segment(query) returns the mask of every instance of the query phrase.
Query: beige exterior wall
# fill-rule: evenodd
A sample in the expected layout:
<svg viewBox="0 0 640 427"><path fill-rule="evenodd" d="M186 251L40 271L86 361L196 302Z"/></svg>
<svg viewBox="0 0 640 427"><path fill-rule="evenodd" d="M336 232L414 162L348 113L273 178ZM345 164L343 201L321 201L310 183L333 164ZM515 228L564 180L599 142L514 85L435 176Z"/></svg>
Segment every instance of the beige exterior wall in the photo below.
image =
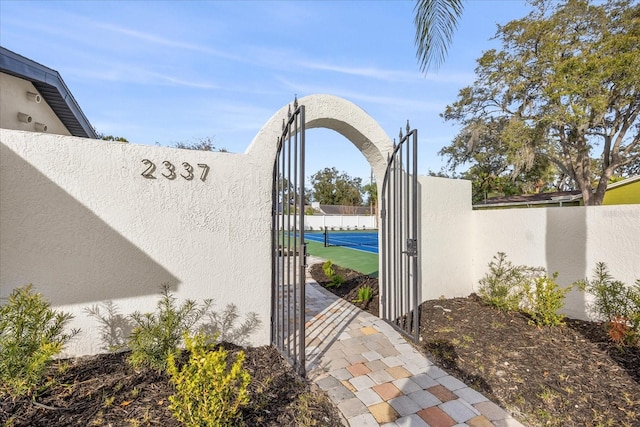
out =
<svg viewBox="0 0 640 427"><path fill-rule="evenodd" d="M39 104L27 98L27 92L38 93L31 82L4 73L0 73L0 128L5 129L21 130L33 132L39 132L34 124L39 123L47 125L46 133L61 135L70 135L70 133L43 98ZM33 119L30 123L21 122L18 118L18 113L25 113Z"/></svg>

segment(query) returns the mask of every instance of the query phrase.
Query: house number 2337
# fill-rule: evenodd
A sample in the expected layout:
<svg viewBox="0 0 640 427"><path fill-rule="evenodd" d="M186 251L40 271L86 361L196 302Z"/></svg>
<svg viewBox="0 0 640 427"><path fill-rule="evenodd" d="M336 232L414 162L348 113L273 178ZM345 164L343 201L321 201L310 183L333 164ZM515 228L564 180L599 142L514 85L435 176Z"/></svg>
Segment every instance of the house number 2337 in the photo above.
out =
<svg viewBox="0 0 640 427"><path fill-rule="evenodd" d="M145 178L150 179L157 179L155 174L158 173L167 179L172 180L176 179L179 176L186 180L190 181L194 179L196 171L192 165L184 161L179 168L168 161L163 161L161 166L158 168L155 163L147 159L143 159L142 162L147 168L140 174ZM210 167L206 164L200 163L196 165L199 169L200 176L199 177L201 181L205 181L207 177Z"/></svg>

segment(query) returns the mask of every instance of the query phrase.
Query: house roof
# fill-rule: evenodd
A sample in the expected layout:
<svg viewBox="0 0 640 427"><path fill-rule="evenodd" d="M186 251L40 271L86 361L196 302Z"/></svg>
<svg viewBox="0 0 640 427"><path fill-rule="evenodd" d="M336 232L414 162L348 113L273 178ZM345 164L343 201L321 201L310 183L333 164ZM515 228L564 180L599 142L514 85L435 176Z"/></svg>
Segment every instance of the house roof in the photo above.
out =
<svg viewBox="0 0 640 427"><path fill-rule="evenodd" d="M532 194L528 195L504 196L492 197L473 205L474 208L513 206L532 205L557 203L559 204L578 201L583 198L580 190L572 190L574 191L553 192ZM607 190L629 184L633 182L640 181L640 174L608 185Z"/></svg>
<svg viewBox="0 0 640 427"><path fill-rule="evenodd" d="M98 139L96 133L58 72L0 46L0 72L6 73L22 79L30 81L72 135L81 137Z"/></svg>
<svg viewBox="0 0 640 427"><path fill-rule="evenodd" d="M573 202L581 199L583 194L578 190L571 191L553 192L511 196L502 196L489 198L481 202L474 204L474 208L509 206L526 205Z"/></svg>
<svg viewBox="0 0 640 427"><path fill-rule="evenodd" d="M607 190L608 190L625 185L629 184L633 182L640 181L640 175L638 175L619 181L618 181L607 186Z"/></svg>

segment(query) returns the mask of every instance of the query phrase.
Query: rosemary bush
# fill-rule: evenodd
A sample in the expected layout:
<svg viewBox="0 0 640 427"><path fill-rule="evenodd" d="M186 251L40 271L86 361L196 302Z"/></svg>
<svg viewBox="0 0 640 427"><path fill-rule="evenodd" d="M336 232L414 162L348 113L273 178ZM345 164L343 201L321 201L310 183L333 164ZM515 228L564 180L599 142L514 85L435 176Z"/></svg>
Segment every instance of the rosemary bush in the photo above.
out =
<svg viewBox="0 0 640 427"><path fill-rule="evenodd" d="M604 262L598 262L594 270L592 280L587 279L576 282L578 288L593 295L595 299L591 307L592 312L599 318L605 322L611 340L621 344L635 345L640 343L640 279L636 280L635 285L628 286L624 283L613 278Z"/></svg>
<svg viewBox="0 0 640 427"><path fill-rule="evenodd" d="M181 353L178 348L182 343L184 332L191 332L205 315L209 314L212 303L210 299L204 300L203 305L198 305L194 300L185 300L179 307L176 303L176 299L170 291L168 286L163 286L160 299L157 304L157 311L153 313L141 313L137 311L129 316L133 323L134 327L126 345L132 350L128 361L135 367L146 366L159 371L165 370L169 356L176 356Z"/></svg>
<svg viewBox="0 0 640 427"><path fill-rule="evenodd" d="M540 276L544 271L543 269L524 266L516 266L511 263L504 252L498 252L489 264L489 271L479 282L480 286L478 292L480 297L484 302L506 311L514 310L518 310L523 296L524 287L526 283L530 283L536 276Z"/></svg>
<svg viewBox="0 0 640 427"><path fill-rule="evenodd" d="M0 305L0 396L8 395L14 398L32 394L44 378L45 371L52 357L59 353L67 342L80 331L75 328L66 334L65 327L72 318L70 314L51 309L50 303L43 298L41 294L33 292L31 284L16 289L11 293L6 304Z"/></svg>

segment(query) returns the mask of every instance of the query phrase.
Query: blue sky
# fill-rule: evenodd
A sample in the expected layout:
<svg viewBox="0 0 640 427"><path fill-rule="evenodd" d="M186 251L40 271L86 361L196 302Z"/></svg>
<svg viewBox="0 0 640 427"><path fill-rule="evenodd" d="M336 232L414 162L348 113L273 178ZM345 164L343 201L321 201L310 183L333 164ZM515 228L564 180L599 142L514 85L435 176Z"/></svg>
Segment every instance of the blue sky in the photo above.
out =
<svg viewBox="0 0 640 427"><path fill-rule="evenodd" d="M126 137L131 143L168 145L212 136L215 145L233 152L244 152L258 131L276 111L295 97L324 92L346 98L366 110L393 139L407 120L419 131L419 172L438 171L446 163L436 152L451 141L460 128L440 118L445 106L455 101L459 89L473 82L475 61L485 50L499 46L492 39L497 25L525 16L530 8L523 0L470 0L465 3L465 12L445 62L436 72L420 73L415 53L413 15L414 1L67 1L0 1L0 45L58 71L93 126L103 133ZM307 175L329 166L369 181L369 167L363 156L345 138L329 130L314 129L307 132Z"/></svg>

